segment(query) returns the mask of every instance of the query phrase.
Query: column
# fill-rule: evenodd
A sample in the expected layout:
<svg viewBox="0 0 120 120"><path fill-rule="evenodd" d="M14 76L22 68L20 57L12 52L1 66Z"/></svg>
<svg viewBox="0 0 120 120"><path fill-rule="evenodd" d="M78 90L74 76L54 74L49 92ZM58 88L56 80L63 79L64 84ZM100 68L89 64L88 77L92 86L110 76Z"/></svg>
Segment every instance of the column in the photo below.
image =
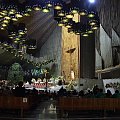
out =
<svg viewBox="0 0 120 120"><path fill-rule="evenodd" d="M95 33L93 33L86 37L80 36L80 78L94 78L95 76Z"/></svg>

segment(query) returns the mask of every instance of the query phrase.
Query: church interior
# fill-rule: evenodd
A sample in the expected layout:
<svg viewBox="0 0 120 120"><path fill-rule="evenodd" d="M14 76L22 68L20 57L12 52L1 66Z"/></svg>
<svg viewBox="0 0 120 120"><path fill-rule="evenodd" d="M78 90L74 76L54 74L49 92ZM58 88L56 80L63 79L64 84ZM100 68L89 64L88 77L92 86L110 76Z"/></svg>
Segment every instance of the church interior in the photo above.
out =
<svg viewBox="0 0 120 120"><path fill-rule="evenodd" d="M16 1L8 0L0 0L0 96L0 119L3 120L52 120L78 119L82 120L87 119L120 119L120 99L120 50L120 8L119 10L120 0L14 0Z"/></svg>

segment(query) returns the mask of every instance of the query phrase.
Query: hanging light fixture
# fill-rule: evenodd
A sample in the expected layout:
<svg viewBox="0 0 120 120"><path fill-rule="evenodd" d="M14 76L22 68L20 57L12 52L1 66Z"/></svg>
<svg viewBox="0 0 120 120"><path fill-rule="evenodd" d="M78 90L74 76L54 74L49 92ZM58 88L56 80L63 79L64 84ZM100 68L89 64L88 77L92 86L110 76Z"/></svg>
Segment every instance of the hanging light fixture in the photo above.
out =
<svg viewBox="0 0 120 120"><path fill-rule="evenodd" d="M9 16L5 16L5 18L4 16L5 20L10 20L12 18Z"/></svg>
<svg viewBox="0 0 120 120"><path fill-rule="evenodd" d="M58 16L63 17L65 16L65 12L61 10L62 11L58 11Z"/></svg>
<svg viewBox="0 0 120 120"><path fill-rule="evenodd" d="M81 34L83 37L88 37L89 36L87 32L85 32Z"/></svg>
<svg viewBox="0 0 120 120"><path fill-rule="evenodd" d="M14 15L18 18L22 18L23 17L22 13L18 12Z"/></svg>
<svg viewBox="0 0 120 120"><path fill-rule="evenodd" d="M70 13L66 13L66 18L70 19L74 17L74 14Z"/></svg>
<svg viewBox="0 0 120 120"><path fill-rule="evenodd" d="M93 30L89 29L91 30L87 30L88 35L89 34L93 33Z"/></svg>
<svg viewBox="0 0 120 120"><path fill-rule="evenodd" d="M50 12L50 8L46 7L43 7L42 10L42 12L46 13Z"/></svg>
<svg viewBox="0 0 120 120"><path fill-rule="evenodd" d="M85 9L79 11L79 15L84 16L88 14L87 10L83 10Z"/></svg>
<svg viewBox="0 0 120 120"><path fill-rule="evenodd" d="M25 8L27 12L31 12L32 11L32 7L30 6L26 6L26 8Z"/></svg>
<svg viewBox="0 0 120 120"><path fill-rule="evenodd" d="M47 3L46 1L46 6L50 8L53 7L53 2L52 1L48 1Z"/></svg>
<svg viewBox="0 0 120 120"><path fill-rule="evenodd" d="M69 19L65 17L61 19L63 20L62 21L65 23L69 21Z"/></svg>
<svg viewBox="0 0 120 120"><path fill-rule="evenodd" d="M90 11L89 13L88 11L88 17L91 18L95 17L95 13L96 14L94 11Z"/></svg>
<svg viewBox="0 0 120 120"><path fill-rule="evenodd" d="M89 26L90 24L92 26L97 24L99 22L96 20L90 20L89 22Z"/></svg>
<svg viewBox="0 0 120 120"><path fill-rule="evenodd" d="M65 23L65 27L68 28L72 28L72 24L68 22L69 23Z"/></svg>
<svg viewBox="0 0 120 120"><path fill-rule="evenodd" d="M33 9L36 11L40 11L41 10L41 6L40 5L37 5L33 6Z"/></svg>
<svg viewBox="0 0 120 120"><path fill-rule="evenodd" d="M59 25L60 27L65 25L64 24L62 21L59 21L58 23L58 27Z"/></svg>
<svg viewBox="0 0 120 120"><path fill-rule="evenodd" d="M3 23L8 24L9 22L9 20L8 19L4 19L3 22Z"/></svg>
<svg viewBox="0 0 120 120"><path fill-rule="evenodd" d="M1 2L0 8L1 6L0 13L0 29L4 29L3 30L7 28L6 25L8 25L11 20L14 22L15 21L20 20L18 19L24 16L30 16L30 12L33 10L37 11L42 10L42 12L46 13L50 12L51 7L53 7L54 11L54 19L58 22L58 26L63 26L63 25L69 29L72 28L71 33L73 32L76 34L80 34L81 32L86 34L86 32L89 34L90 34L99 27L99 20L97 14L96 10L95 12L95 8L94 4L90 4L95 2L92 1L88 2L88 0L69 0L71 1L65 0L47 0L47 2L42 0L42 1L35 0L33 1L29 1L23 0L23 2L19 0L16 2L15 2L8 0L1 0L0 4ZM91 27L90 29L84 28L84 25L79 27L78 29L77 25L74 26L73 21L74 23L74 14L77 14L77 12L80 16L80 21L79 23L87 24ZM16 32L16 34L15 36L13 35L9 34L11 38L15 39L15 37L16 36L19 38L21 39L26 33L24 33L24 30L18 29L17 31L18 32L14 31L11 32ZM84 19L81 19L82 17ZM76 26L77 27L77 31L76 28ZM85 34L81 34L83 35ZM70 22L71 21L73 22Z"/></svg>
<svg viewBox="0 0 120 120"><path fill-rule="evenodd" d="M54 9L57 10L61 10L62 8L62 4L60 3L55 3L54 5Z"/></svg>
<svg viewBox="0 0 120 120"><path fill-rule="evenodd" d="M14 16L13 17L12 15L11 20L16 21L18 21L18 18Z"/></svg>
<svg viewBox="0 0 120 120"><path fill-rule="evenodd" d="M99 25L93 25L92 28L92 30L97 30L99 27Z"/></svg>
<svg viewBox="0 0 120 120"><path fill-rule="evenodd" d="M72 8L70 8L70 12L73 14L77 14L79 10L77 9L79 8L74 7Z"/></svg>

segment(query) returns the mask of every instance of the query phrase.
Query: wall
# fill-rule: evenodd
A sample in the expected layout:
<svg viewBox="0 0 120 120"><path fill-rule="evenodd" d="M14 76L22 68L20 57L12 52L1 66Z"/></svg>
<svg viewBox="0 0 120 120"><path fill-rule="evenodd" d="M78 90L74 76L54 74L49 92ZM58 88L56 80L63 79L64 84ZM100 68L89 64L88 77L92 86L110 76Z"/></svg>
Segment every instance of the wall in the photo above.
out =
<svg viewBox="0 0 120 120"><path fill-rule="evenodd" d="M96 38L96 48L99 55L96 55L96 60L100 60L100 56L103 59L102 64L102 69L116 66L116 65L120 64L120 10L119 8L120 4L120 0L100 0L96 1L97 5L97 9L99 14L101 26L100 25L100 30L97 31ZM115 78L120 77L119 73L120 69L119 67L117 70L113 68L113 69L108 72L107 71L103 73L102 74L102 78ZM99 66L97 63L96 67L97 70L98 68L97 66Z"/></svg>
<svg viewBox="0 0 120 120"><path fill-rule="evenodd" d="M104 68L106 68L112 66L113 62L112 61L112 48L111 39L110 38L101 25L100 26L100 42L101 56L103 60Z"/></svg>
<svg viewBox="0 0 120 120"><path fill-rule="evenodd" d="M83 78L94 78L95 76L95 34L93 34L95 33L91 34L87 37L81 36L80 39L80 77Z"/></svg>
<svg viewBox="0 0 120 120"><path fill-rule="evenodd" d="M46 67L52 68L53 64L54 64L56 68L54 68L56 72L55 74L58 75L62 74L61 73L61 43L62 37L61 33L62 29L60 27L56 26L56 27L49 38L48 39L42 47L40 51L40 57L44 57L48 59L50 58L51 59L55 58L55 62L53 63L48 64Z"/></svg>
<svg viewBox="0 0 120 120"><path fill-rule="evenodd" d="M79 81L80 88L78 89L80 90L84 89L82 90L87 90L88 88L92 89L94 85L98 85L99 88L104 88L103 84L103 80L97 79L82 79L82 77Z"/></svg>
<svg viewBox="0 0 120 120"><path fill-rule="evenodd" d="M79 50L80 42L80 38L79 36L74 34L74 33L72 34L68 33L68 32L67 28L63 27L62 28L62 74L65 78L67 80L71 80L71 68L74 72L75 76L75 80L79 78L79 52L80 48ZM71 54L71 58L70 56L70 53L67 52L68 50L73 49L75 48L75 51Z"/></svg>

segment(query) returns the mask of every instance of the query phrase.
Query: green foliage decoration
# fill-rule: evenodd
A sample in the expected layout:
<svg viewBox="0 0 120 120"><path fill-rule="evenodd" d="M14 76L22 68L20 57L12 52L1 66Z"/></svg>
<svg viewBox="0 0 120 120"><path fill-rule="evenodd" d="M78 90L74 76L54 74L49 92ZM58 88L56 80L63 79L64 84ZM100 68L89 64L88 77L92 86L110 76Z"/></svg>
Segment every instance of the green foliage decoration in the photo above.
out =
<svg viewBox="0 0 120 120"><path fill-rule="evenodd" d="M15 64L11 64L13 65L9 68L7 80L10 81L8 82L12 84L16 84L20 81L23 81L23 77L24 75L21 65L18 63L13 63Z"/></svg>

